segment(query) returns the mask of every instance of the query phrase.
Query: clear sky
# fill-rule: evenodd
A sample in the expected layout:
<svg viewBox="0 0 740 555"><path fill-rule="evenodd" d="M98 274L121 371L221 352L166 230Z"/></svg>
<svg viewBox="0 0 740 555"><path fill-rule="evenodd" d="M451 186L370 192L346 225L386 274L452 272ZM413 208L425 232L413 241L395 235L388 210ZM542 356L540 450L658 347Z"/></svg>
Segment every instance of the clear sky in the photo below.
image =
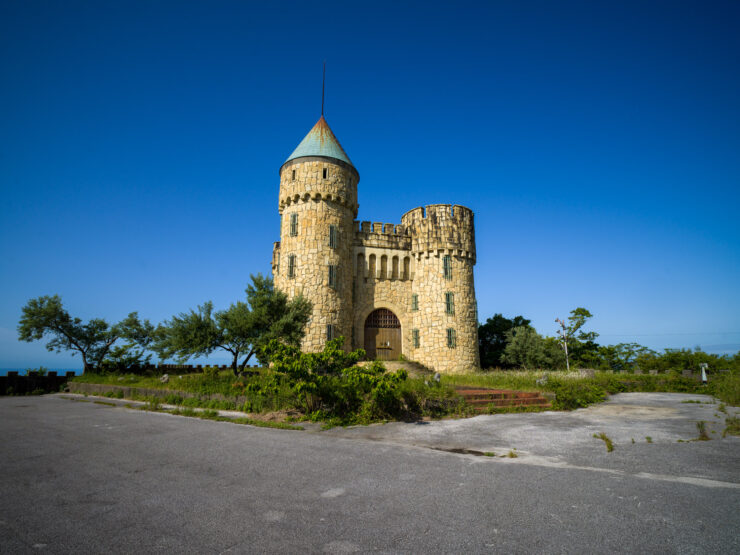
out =
<svg viewBox="0 0 740 555"><path fill-rule="evenodd" d="M81 367L80 359L46 353L42 343L18 343L16 329L22 306L32 297L59 293L72 315L117 321L134 309L155 323L210 299L219 309L242 297L250 273L269 273L272 243L278 239L278 169L320 116L322 61L327 60L326 118L359 172L360 219L398 223L403 212L426 203L458 203L475 210L478 257L475 275L480 317L525 315L542 334L553 335L557 318L582 305L594 314L591 324L603 343L635 341L656 349L701 346L710 351L740 350L740 2L652 2L280 2L101 2L4 0L0 12L0 367Z"/></svg>

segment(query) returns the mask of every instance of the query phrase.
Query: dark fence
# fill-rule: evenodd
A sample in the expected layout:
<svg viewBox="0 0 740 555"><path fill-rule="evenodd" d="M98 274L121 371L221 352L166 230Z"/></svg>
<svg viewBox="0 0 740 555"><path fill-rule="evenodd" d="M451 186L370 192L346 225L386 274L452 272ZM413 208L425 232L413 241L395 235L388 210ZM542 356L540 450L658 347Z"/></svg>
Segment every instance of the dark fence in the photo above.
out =
<svg viewBox="0 0 740 555"><path fill-rule="evenodd" d="M71 371L63 375L59 375L54 370L42 375L37 372L31 372L27 375L18 375L18 371L10 371L7 376L0 376L0 395L23 395L33 393L45 393L58 392L68 379L75 376L75 372Z"/></svg>
<svg viewBox="0 0 740 555"><path fill-rule="evenodd" d="M156 373L160 374L169 373L176 373L176 371L185 371L182 373L190 373L203 372L203 367L215 368L222 370L230 369L232 365L197 365L175 364L163 364L151 365L129 369L134 373ZM245 368L259 368L262 366L256 365L246 365ZM126 373L127 371L121 371Z"/></svg>

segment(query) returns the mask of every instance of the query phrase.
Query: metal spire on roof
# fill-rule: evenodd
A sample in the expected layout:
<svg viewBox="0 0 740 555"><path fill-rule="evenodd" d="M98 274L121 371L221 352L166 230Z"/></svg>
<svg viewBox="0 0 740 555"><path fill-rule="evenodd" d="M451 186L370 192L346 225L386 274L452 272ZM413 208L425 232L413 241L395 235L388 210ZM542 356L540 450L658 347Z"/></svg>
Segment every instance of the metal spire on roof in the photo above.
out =
<svg viewBox="0 0 740 555"><path fill-rule="evenodd" d="M325 82L325 77L326 61L324 61L323 66L322 88L322 97L321 112L321 116L325 115L324 114L324 104Z"/></svg>

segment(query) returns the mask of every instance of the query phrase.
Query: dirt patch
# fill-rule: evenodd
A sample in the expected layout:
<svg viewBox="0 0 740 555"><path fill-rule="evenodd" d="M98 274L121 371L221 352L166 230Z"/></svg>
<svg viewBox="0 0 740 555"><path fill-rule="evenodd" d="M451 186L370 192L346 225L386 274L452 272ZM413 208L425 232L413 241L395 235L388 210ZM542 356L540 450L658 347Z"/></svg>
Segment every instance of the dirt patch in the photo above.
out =
<svg viewBox="0 0 740 555"><path fill-rule="evenodd" d="M247 417L254 420L266 422L288 422L295 421L304 416L301 412L295 409L283 409L283 410L264 413L251 413L244 415Z"/></svg>

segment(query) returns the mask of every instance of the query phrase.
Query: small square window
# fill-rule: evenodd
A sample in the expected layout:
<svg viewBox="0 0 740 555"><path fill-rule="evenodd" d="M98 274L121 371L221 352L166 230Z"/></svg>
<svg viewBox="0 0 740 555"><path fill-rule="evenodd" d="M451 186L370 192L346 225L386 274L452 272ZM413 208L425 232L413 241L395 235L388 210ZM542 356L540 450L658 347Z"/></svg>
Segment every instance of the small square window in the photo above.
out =
<svg viewBox="0 0 740 555"><path fill-rule="evenodd" d="M447 344L448 348L455 348L456 346L456 332L454 328L448 328L447 331Z"/></svg>
<svg viewBox="0 0 740 555"><path fill-rule="evenodd" d="M449 315L454 315L454 294L451 292L446 292L445 295L446 313Z"/></svg>
<svg viewBox="0 0 740 555"><path fill-rule="evenodd" d="M452 263L450 254L443 257L443 270L445 279L452 279Z"/></svg>
<svg viewBox="0 0 740 555"><path fill-rule="evenodd" d="M291 214L290 219L290 235L293 236L297 236L298 234L298 215L294 213L295 214Z"/></svg>
<svg viewBox="0 0 740 555"><path fill-rule="evenodd" d="M336 289L337 287L337 265L328 265L328 281L329 287Z"/></svg>

